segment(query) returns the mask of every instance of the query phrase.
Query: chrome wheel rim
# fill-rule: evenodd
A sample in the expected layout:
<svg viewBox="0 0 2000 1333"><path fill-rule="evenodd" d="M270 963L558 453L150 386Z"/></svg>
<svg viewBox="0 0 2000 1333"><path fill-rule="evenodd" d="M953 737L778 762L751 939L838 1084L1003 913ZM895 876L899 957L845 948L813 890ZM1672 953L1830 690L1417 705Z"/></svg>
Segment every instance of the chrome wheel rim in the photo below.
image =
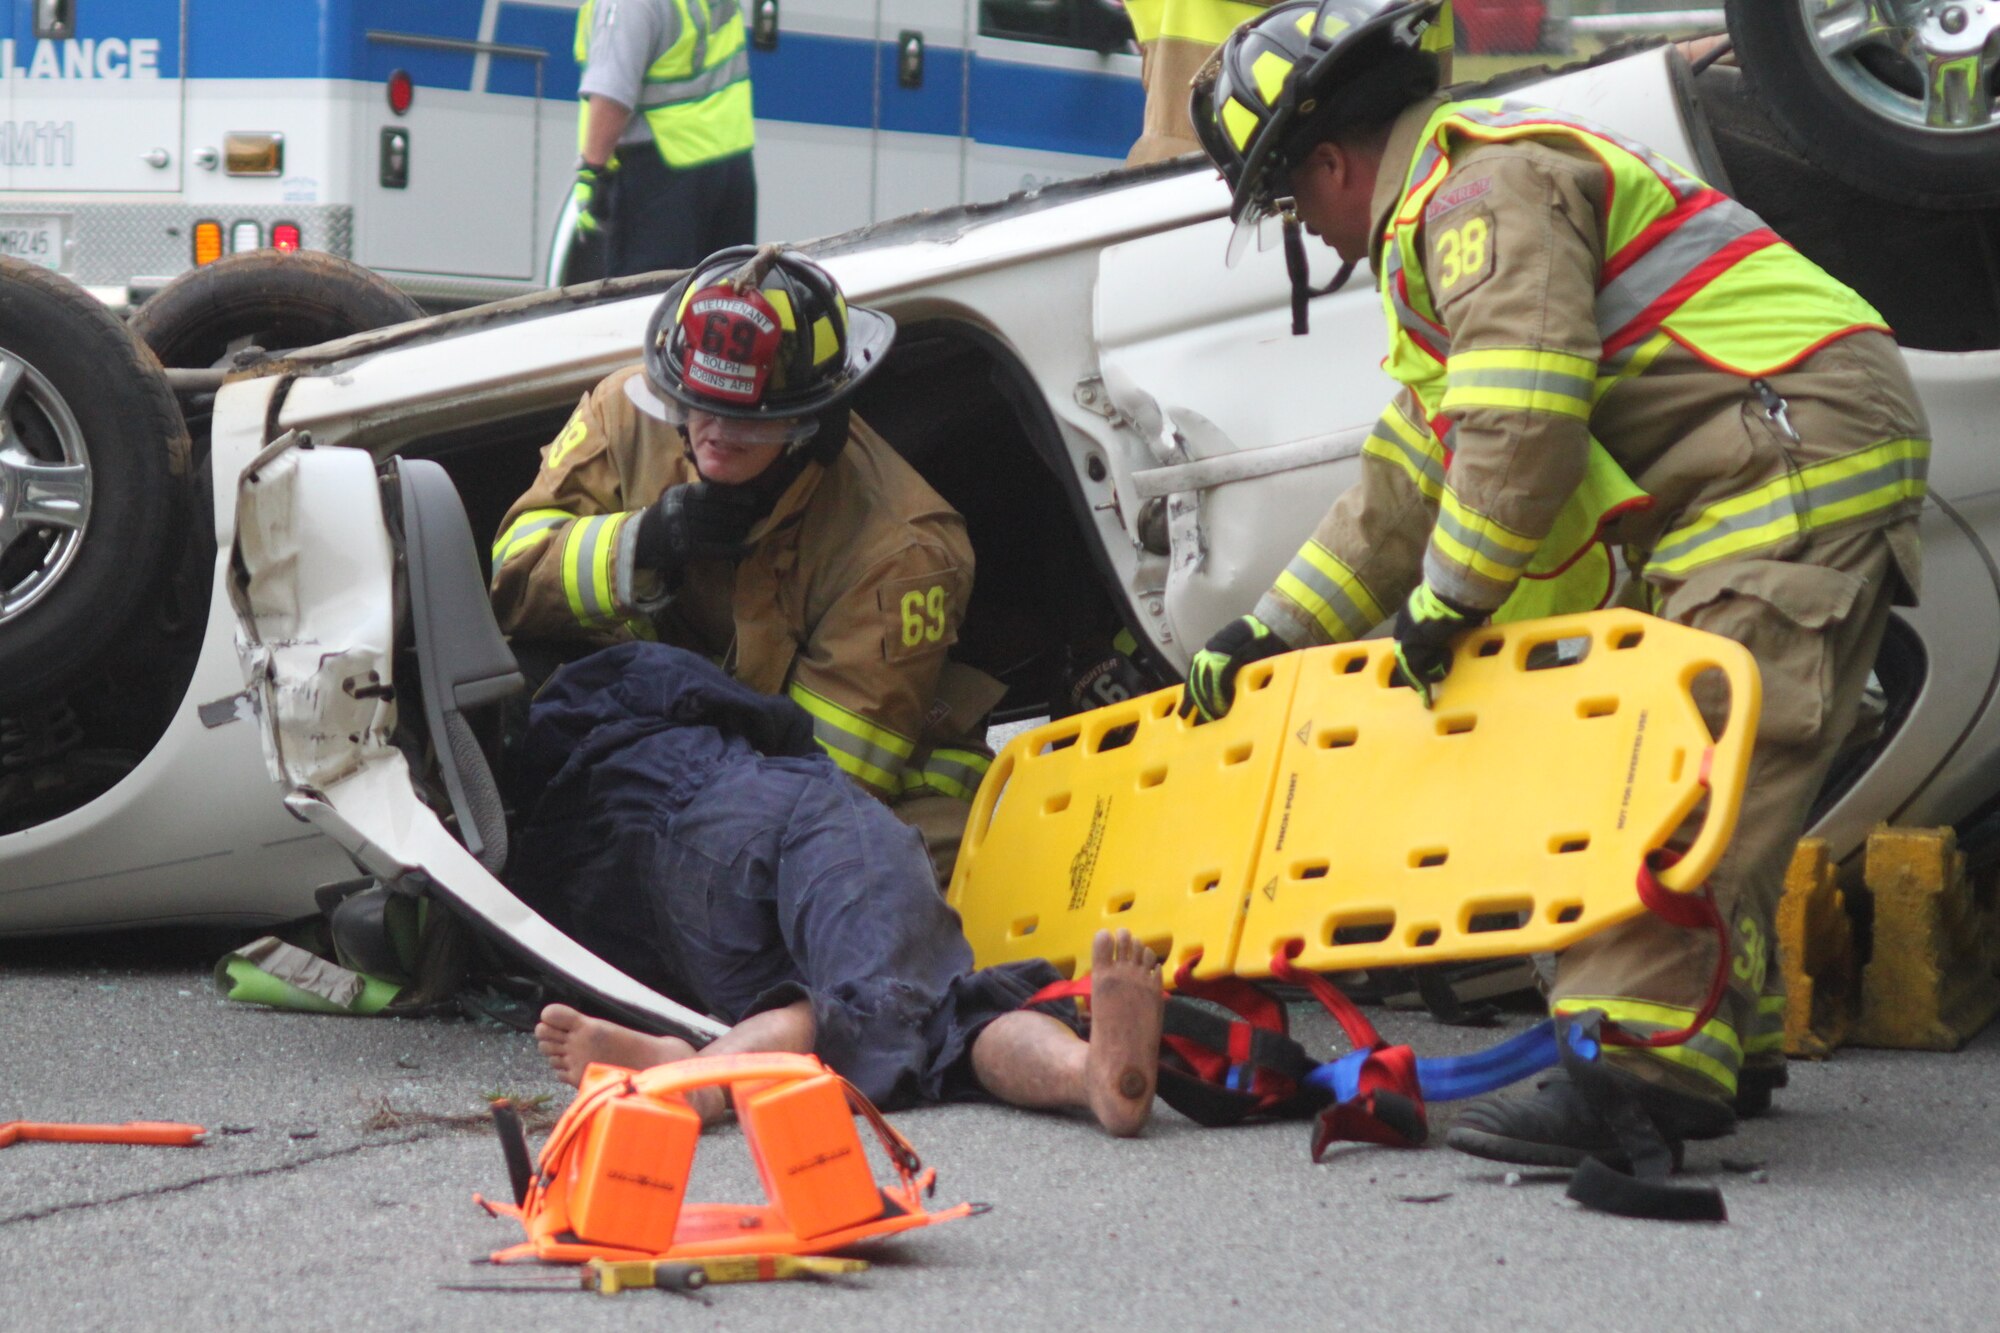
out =
<svg viewBox="0 0 2000 1333"><path fill-rule="evenodd" d="M1875 114L1902 127L1934 133L1974 133L1994 126L1993 87L1996 59L2000 57L2000 5L1988 0L1798 0L1815 55L1844 93Z"/></svg>
<svg viewBox="0 0 2000 1333"><path fill-rule="evenodd" d="M0 627L15 621L50 594L72 567L89 523L92 489L88 454L80 427L66 402L47 379L21 356L0 348Z"/></svg>

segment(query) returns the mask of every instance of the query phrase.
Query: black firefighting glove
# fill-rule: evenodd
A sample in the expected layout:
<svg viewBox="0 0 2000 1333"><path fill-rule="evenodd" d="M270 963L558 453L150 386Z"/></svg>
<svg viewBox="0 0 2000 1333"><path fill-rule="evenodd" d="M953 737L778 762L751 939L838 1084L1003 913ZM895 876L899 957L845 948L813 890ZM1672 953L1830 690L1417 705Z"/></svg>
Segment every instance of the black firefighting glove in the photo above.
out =
<svg viewBox="0 0 2000 1333"><path fill-rule="evenodd" d="M578 232L586 235L599 232L607 216L611 179L617 169L615 157L602 166L594 166L580 159L577 166L573 195L577 208L575 225Z"/></svg>
<svg viewBox="0 0 2000 1333"><path fill-rule="evenodd" d="M1450 665L1449 643L1456 635L1485 622L1490 613L1465 608L1439 595L1427 583L1419 585L1399 610L1394 625L1396 680L1417 690L1426 708L1432 707L1434 687L1445 679Z"/></svg>
<svg viewBox="0 0 2000 1333"><path fill-rule="evenodd" d="M640 515L634 549L635 564L655 571L672 583L692 559L713 557L736 559L747 553L746 539L764 507L746 487L696 482L672 486Z"/></svg>
<svg viewBox="0 0 2000 1333"><path fill-rule="evenodd" d="M1227 714L1233 702L1236 676L1244 665L1292 650L1291 646L1254 616L1245 615L1224 625L1192 659L1180 713L1184 717L1197 712L1202 722L1214 721Z"/></svg>

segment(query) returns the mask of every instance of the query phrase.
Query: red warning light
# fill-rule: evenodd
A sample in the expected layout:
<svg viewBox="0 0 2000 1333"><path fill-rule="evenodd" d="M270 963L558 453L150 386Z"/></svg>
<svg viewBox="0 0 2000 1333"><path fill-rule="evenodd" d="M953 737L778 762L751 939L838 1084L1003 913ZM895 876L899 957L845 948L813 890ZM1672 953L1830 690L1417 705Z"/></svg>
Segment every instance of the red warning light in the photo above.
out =
<svg viewBox="0 0 2000 1333"><path fill-rule="evenodd" d="M301 248L301 230L296 224L287 222L274 223L271 230L271 246L279 251L296 252Z"/></svg>
<svg viewBox="0 0 2000 1333"><path fill-rule="evenodd" d="M398 116L406 114L412 105L414 93L413 80L407 71L399 69L391 73L387 82L387 97L390 108Z"/></svg>

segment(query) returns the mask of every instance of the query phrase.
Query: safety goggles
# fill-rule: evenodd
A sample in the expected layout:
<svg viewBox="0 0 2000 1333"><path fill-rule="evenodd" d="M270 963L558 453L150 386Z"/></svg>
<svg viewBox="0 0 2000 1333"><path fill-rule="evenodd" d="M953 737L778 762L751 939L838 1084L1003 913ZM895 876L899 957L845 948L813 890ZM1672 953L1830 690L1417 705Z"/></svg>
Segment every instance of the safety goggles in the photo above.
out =
<svg viewBox="0 0 2000 1333"><path fill-rule="evenodd" d="M681 427L692 437L698 429L705 436L732 446L761 446L790 445L806 440L816 433L818 426L817 418L744 418L716 415L697 409L688 409L668 399L670 411L679 407L682 420L670 422Z"/></svg>

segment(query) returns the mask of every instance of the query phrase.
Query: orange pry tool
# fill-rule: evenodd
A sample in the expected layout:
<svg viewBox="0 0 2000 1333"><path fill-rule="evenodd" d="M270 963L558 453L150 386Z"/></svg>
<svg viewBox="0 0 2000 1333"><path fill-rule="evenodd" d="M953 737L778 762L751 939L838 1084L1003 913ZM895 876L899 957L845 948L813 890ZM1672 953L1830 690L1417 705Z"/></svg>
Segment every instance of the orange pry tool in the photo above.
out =
<svg viewBox="0 0 2000 1333"><path fill-rule="evenodd" d="M82 1124L17 1121L0 1123L0 1149L25 1140L171 1146L199 1146L207 1132L203 1126L166 1122L135 1121L119 1124Z"/></svg>

